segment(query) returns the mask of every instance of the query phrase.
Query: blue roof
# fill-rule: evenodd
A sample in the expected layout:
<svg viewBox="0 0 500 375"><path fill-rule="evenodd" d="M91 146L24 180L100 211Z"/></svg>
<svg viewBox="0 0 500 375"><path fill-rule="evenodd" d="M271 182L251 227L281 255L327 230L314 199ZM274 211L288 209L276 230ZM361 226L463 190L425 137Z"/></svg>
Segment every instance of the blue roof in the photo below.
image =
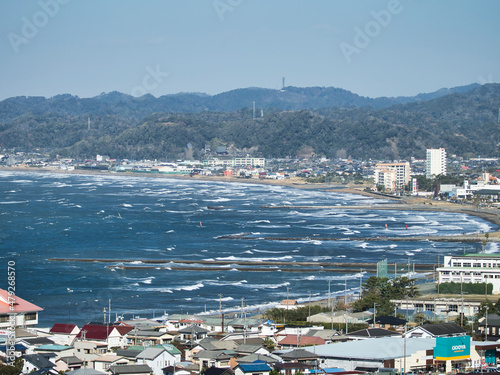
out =
<svg viewBox="0 0 500 375"><path fill-rule="evenodd" d="M25 345L21 344L15 344L15 351L23 351L27 350L27 347ZM0 345L0 351L5 353L6 351L6 345Z"/></svg>
<svg viewBox="0 0 500 375"><path fill-rule="evenodd" d="M271 371L271 369L267 364L263 363L250 363L248 364L241 364L237 365L242 369L243 372L247 372L266 371Z"/></svg>
<svg viewBox="0 0 500 375"><path fill-rule="evenodd" d="M60 351L73 348L70 346L61 345L53 344L49 344L45 345L41 345L34 349L37 350L43 350Z"/></svg>
<svg viewBox="0 0 500 375"><path fill-rule="evenodd" d="M345 369L343 368L324 368L322 369L309 369L309 372L313 374L332 374L341 372L345 372Z"/></svg>

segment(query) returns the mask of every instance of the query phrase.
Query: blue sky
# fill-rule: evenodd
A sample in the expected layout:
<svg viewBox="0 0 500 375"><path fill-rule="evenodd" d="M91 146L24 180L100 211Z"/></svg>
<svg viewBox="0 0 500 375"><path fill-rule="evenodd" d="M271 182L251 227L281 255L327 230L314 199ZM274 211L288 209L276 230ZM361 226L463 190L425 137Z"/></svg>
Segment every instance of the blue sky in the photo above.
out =
<svg viewBox="0 0 500 375"><path fill-rule="evenodd" d="M500 2L496 0L469 1L453 0L383 0L379 1L329 0L44 0L37 1L7 0L0 3L0 99L19 95L48 97L64 93L90 98L103 92L117 91L137 95L148 93L157 96L182 92L202 92L213 94L244 87L280 88L283 76L289 86L329 86L340 87L368 97L410 95L473 83L498 82L500 78L500 21Z"/></svg>

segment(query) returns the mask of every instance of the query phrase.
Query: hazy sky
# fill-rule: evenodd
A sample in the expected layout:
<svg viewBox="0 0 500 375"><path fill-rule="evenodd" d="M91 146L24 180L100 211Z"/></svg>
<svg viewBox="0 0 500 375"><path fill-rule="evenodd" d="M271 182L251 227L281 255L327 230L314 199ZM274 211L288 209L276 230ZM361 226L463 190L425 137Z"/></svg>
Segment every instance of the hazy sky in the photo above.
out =
<svg viewBox="0 0 500 375"><path fill-rule="evenodd" d="M286 86L329 86L340 87L368 97L409 95L473 83L499 82L500 78L500 0L389 0L358 1L352 0L140 0L5 0L0 3L0 99L15 96L53 96L64 92L88 98L104 92L117 91L137 95L148 93L157 96L181 92L203 92L214 94L242 87L281 88L282 77L286 77Z"/></svg>

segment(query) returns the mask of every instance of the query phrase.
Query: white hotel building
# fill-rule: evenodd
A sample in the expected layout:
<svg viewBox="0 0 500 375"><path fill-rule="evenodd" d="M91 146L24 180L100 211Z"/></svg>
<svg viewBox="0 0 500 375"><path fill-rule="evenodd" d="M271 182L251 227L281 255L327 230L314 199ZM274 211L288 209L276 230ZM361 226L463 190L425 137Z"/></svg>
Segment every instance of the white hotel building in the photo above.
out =
<svg viewBox="0 0 500 375"><path fill-rule="evenodd" d="M500 294L500 254L467 254L463 255L444 256L444 266L437 269L439 277L439 283L447 282L464 283L488 283L493 285L493 294Z"/></svg>
<svg viewBox="0 0 500 375"><path fill-rule="evenodd" d="M439 149L426 149L426 178L430 179L442 174L442 175L446 175L447 170L447 166L446 151L443 147Z"/></svg>
<svg viewBox="0 0 500 375"><path fill-rule="evenodd" d="M382 185L386 188L384 189L393 191L397 189L401 189L409 183L410 179L410 162L402 162L400 163L380 163L376 164L374 172L375 176L376 185Z"/></svg>

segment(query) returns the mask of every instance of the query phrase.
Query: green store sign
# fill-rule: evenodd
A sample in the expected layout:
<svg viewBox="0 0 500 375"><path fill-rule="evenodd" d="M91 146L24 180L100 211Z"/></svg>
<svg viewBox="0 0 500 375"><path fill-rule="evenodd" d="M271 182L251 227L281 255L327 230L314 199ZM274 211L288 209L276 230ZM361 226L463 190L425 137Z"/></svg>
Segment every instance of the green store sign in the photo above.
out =
<svg viewBox="0 0 500 375"><path fill-rule="evenodd" d="M434 349L434 358L437 360L451 360L470 359L470 336L460 336L458 337L436 337L436 346Z"/></svg>

